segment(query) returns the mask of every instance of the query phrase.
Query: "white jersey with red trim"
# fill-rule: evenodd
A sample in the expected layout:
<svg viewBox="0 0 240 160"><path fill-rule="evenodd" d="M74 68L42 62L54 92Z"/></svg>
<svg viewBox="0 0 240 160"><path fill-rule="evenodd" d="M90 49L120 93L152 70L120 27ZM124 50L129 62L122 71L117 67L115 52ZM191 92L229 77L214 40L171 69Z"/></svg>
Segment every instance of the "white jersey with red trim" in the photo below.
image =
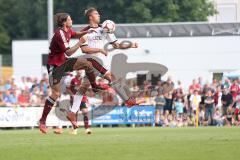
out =
<svg viewBox="0 0 240 160"><path fill-rule="evenodd" d="M95 48L104 49L104 46L108 43L112 43L117 41L117 39L114 33L108 33L104 32L104 31L100 25L99 27L93 28L89 27L85 27L89 30L93 30L96 32L89 33L84 36L84 39L87 41L81 46L85 46L86 45L92 48ZM103 55L103 54L99 52L100 53L91 54L92 56L96 56L96 57L100 58L105 55Z"/></svg>

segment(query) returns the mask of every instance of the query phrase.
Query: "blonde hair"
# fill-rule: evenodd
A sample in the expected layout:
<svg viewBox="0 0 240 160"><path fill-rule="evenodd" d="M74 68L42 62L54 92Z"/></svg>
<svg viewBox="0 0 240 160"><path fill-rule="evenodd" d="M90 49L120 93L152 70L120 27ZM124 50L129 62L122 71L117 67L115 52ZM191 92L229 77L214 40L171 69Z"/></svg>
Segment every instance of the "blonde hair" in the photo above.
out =
<svg viewBox="0 0 240 160"><path fill-rule="evenodd" d="M97 9L93 7L89 7L91 8L86 9L84 12L85 17L88 19L89 19L89 17L93 11L97 11Z"/></svg>

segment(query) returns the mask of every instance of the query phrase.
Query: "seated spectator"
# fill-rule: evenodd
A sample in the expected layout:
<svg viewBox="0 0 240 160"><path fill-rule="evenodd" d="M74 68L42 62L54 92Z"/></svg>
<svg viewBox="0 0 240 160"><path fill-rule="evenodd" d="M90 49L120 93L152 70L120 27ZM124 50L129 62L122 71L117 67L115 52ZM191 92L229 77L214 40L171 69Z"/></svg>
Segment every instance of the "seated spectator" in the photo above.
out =
<svg viewBox="0 0 240 160"><path fill-rule="evenodd" d="M183 115L182 121L183 125L183 127L187 127L188 125L188 116L185 112Z"/></svg>
<svg viewBox="0 0 240 160"><path fill-rule="evenodd" d="M24 77L21 77L21 81L18 83L18 87L22 90L27 90L26 81L26 77L22 76Z"/></svg>
<svg viewBox="0 0 240 160"><path fill-rule="evenodd" d="M3 102L7 105L5 106L13 107L17 106L17 101L18 103L17 98L15 94L15 92L13 92L11 93L8 89L5 93L3 100Z"/></svg>
<svg viewBox="0 0 240 160"><path fill-rule="evenodd" d="M26 80L26 86L27 90L30 90L32 88L33 82L31 77L27 77Z"/></svg>
<svg viewBox="0 0 240 160"><path fill-rule="evenodd" d="M0 106L5 106L6 105L4 101L3 100L3 93L4 92L0 91Z"/></svg>
<svg viewBox="0 0 240 160"><path fill-rule="evenodd" d="M21 90L23 91L21 93L18 97L18 104L22 107L27 107L31 104L29 103L30 101L29 102L30 98L28 91Z"/></svg>
<svg viewBox="0 0 240 160"><path fill-rule="evenodd" d="M214 114L213 121L214 119L214 124L217 126L223 126L224 118L223 116L222 118L222 115L219 109L220 108L216 108L216 110Z"/></svg>
<svg viewBox="0 0 240 160"><path fill-rule="evenodd" d="M12 87L10 78L9 80L8 78L4 86L5 91L6 90L10 90Z"/></svg>
<svg viewBox="0 0 240 160"><path fill-rule="evenodd" d="M160 115L159 121L157 126L164 126L164 121L165 119L164 115Z"/></svg>
<svg viewBox="0 0 240 160"><path fill-rule="evenodd" d="M172 128L173 128L177 127L177 123L175 115L174 117L173 114L170 114L168 117L169 123L169 127Z"/></svg>
<svg viewBox="0 0 240 160"><path fill-rule="evenodd" d="M104 92L103 94L103 98L102 105L107 106L118 106L118 102L117 97L110 93Z"/></svg>
<svg viewBox="0 0 240 160"><path fill-rule="evenodd" d="M139 87L138 87L136 82L133 82L132 86L128 89L132 92L138 92L139 91Z"/></svg>

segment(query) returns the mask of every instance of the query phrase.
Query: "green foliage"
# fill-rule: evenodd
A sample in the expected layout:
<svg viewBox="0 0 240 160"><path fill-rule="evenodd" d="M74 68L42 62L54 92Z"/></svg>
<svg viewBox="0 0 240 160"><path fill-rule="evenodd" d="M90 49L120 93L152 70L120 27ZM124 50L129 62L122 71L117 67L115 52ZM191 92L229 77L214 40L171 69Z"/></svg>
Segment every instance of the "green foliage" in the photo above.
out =
<svg viewBox="0 0 240 160"><path fill-rule="evenodd" d="M212 4L207 0L130 0L90 0L54 0L54 12L69 12L75 24L86 24L86 19L84 16L84 10L91 6L95 7L100 11L102 19L111 19L118 23L122 23L167 22L197 21L206 21L207 17L216 13ZM47 38L47 0L36 0L32 1L26 0L0 0L0 54L11 54L11 40L16 39L43 39Z"/></svg>

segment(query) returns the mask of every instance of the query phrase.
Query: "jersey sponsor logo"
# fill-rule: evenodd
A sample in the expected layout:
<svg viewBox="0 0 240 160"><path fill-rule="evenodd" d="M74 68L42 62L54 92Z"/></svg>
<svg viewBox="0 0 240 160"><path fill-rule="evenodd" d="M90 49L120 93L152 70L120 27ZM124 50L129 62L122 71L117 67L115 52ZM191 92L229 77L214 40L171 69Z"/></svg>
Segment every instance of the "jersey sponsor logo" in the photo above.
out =
<svg viewBox="0 0 240 160"><path fill-rule="evenodd" d="M94 40L102 40L102 36L95 36L91 39Z"/></svg>

